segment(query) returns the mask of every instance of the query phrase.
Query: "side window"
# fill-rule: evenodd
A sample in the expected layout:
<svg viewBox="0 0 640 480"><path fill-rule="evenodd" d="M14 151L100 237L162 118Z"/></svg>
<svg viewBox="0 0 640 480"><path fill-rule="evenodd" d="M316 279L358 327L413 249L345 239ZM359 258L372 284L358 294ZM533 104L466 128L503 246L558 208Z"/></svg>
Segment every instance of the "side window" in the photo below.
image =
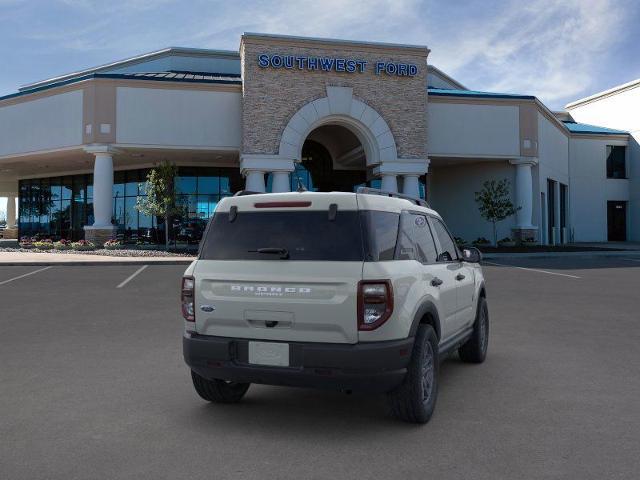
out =
<svg viewBox="0 0 640 480"><path fill-rule="evenodd" d="M416 260L422 263L431 263L435 261L437 256L435 245L429 225L426 216L407 212L403 212L401 216L397 250L396 251L396 259L401 260Z"/></svg>
<svg viewBox="0 0 640 480"><path fill-rule="evenodd" d="M434 232L439 241L441 249L439 253L441 257L439 261L453 261L458 259L457 250L454 242L443 223L438 218L432 218L434 228Z"/></svg>
<svg viewBox="0 0 640 480"><path fill-rule="evenodd" d="M400 260L418 260L415 244L413 226L413 215L407 212L403 212L400 217L400 222L397 245L395 255L395 259Z"/></svg>
<svg viewBox="0 0 640 480"><path fill-rule="evenodd" d="M432 263L436 261L437 254L434 240L426 216L417 214L415 215L411 215L413 218L413 223L414 235L417 253L417 259L423 263Z"/></svg>

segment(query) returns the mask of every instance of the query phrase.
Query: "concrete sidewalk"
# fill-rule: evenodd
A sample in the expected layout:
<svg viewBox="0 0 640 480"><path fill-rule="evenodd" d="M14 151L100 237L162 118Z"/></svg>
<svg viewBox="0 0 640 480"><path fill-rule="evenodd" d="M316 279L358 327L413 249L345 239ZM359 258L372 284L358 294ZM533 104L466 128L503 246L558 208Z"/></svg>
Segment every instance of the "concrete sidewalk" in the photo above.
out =
<svg viewBox="0 0 640 480"><path fill-rule="evenodd" d="M483 253L482 255L484 260L511 258L540 259L547 258L580 257L619 257L636 259L640 260L640 251L636 250L623 250L621 251L584 251L562 252L536 252L514 253Z"/></svg>
<svg viewBox="0 0 640 480"><path fill-rule="evenodd" d="M154 257L150 256L148 257L140 256L136 257L116 256L111 256L91 254L36 253L35 252L0 252L0 268L3 266L36 266L59 265L134 265L139 264L170 265L179 264L189 265L196 257L168 256Z"/></svg>

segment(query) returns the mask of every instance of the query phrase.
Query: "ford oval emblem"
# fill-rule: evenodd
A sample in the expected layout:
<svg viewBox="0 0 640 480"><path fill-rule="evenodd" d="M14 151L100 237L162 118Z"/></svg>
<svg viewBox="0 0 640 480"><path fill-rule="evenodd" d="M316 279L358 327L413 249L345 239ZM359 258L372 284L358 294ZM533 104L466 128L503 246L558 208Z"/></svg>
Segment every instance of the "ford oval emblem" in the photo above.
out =
<svg viewBox="0 0 640 480"><path fill-rule="evenodd" d="M213 312L215 309L215 307L211 305L201 305L200 308L202 311L207 312Z"/></svg>

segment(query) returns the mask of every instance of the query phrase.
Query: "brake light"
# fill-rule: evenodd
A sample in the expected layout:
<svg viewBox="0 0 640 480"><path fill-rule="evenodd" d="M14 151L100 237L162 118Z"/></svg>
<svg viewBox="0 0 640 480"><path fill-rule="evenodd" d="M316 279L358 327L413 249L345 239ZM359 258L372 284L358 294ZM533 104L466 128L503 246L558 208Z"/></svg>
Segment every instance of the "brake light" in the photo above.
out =
<svg viewBox="0 0 640 480"><path fill-rule="evenodd" d="M195 284L195 279L190 276L186 276L182 278L181 299L181 304L182 314L185 320L191 322L195 322L194 290Z"/></svg>
<svg viewBox="0 0 640 480"><path fill-rule="evenodd" d="M379 327L388 320L393 311L393 294L392 285L389 280L369 280L365 281L360 281L358 285L358 329L366 331L373 330Z"/></svg>

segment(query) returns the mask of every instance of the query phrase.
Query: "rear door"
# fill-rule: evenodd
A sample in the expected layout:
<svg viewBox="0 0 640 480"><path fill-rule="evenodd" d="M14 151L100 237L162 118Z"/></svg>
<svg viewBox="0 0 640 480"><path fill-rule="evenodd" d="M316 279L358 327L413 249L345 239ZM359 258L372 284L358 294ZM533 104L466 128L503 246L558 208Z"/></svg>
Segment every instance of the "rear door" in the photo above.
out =
<svg viewBox="0 0 640 480"><path fill-rule="evenodd" d="M442 339L447 338L454 330L457 311L457 298L456 289L457 285L452 268L447 263L437 262L437 250L428 220L425 214L414 212L403 212L401 218L398 251L398 260L413 259L421 263L423 288L425 292L437 299L440 314L444 317L440 318Z"/></svg>
<svg viewBox="0 0 640 480"><path fill-rule="evenodd" d="M438 258L437 263L445 266L447 271L453 280L453 287L455 291L456 299L456 305L455 314L451 322L450 333L456 333L466 327L472 322L475 315L473 311L473 307L475 287L475 273L473 268L460 260L458 251L452 237L442 221L435 217L430 217L433 232L438 244Z"/></svg>
<svg viewBox="0 0 640 480"><path fill-rule="evenodd" d="M363 247L355 195L351 195L351 201L343 199L337 208L322 204L311 195L311 202L293 202L290 208L284 202L264 202L266 206L256 208L244 198L234 212L229 207L234 198L218 209L208 229L194 273L196 281L196 332L206 335L288 341L310 341L334 343L357 343L357 286L362 277Z"/></svg>

